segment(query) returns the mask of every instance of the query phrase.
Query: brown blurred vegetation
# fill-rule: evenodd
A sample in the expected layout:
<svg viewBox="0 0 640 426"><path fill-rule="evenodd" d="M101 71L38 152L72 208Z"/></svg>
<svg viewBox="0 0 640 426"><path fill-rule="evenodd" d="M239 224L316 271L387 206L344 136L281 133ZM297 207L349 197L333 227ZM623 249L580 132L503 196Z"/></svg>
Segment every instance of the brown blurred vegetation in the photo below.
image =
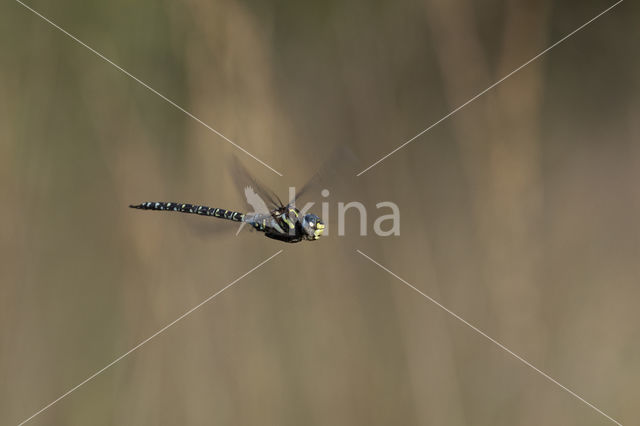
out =
<svg viewBox="0 0 640 426"><path fill-rule="evenodd" d="M612 2L423 0L395 2L187 1L33 2L28 4L286 175L278 177L13 1L0 5L0 194L2 198L0 252L0 423L16 424L281 248L284 253L33 420L33 425L154 425L158 424L285 425L600 425L609 421L519 362L354 252L361 249L621 422L637 419L640 337L639 241L640 113L638 6L629 0L359 178L355 174L609 6ZM228 158L236 153L259 179L285 196L288 184L301 185L337 146L351 146L361 163L334 183L330 202L360 200L370 206L369 229L377 216L374 203L390 199L402 208L402 234L399 238L357 237L355 217L347 236L287 247L256 234L208 233L206 219L127 210L128 203L159 200L194 202L242 210L242 195L228 175Z"/></svg>

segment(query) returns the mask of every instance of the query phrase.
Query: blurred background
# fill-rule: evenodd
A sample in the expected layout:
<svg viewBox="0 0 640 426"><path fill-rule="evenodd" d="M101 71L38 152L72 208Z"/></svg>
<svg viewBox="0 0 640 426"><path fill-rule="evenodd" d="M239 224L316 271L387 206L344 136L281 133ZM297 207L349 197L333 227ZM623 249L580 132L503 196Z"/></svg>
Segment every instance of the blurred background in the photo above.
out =
<svg viewBox="0 0 640 426"><path fill-rule="evenodd" d="M638 418L640 367L640 226L640 123L639 6L631 0L624 3L362 176L360 171L608 7L614 1L482 0L324 1L56 1L31 0L28 4L285 175L280 178L14 1L0 4L0 259L0 423L15 425L280 249L279 256L28 423L35 425L603 425L612 423L356 253L360 249L622 423ZM288 185L302 185L337 148L347 146L357 157L353 166L337 165L330 198L310 197L330 203L329 223L337 215L336 202L360 201L368 207L368 236L359 236L357 215L350 213L346 236L288 246L253 233L220 232L207 218L130 210L126 205L146 201L185 201L238 210L247 208L229 173L229 160L234 154L266 185L286 198ZM382 238L372 234L376 202L393 200L401 209L401 236Z"/></svg>

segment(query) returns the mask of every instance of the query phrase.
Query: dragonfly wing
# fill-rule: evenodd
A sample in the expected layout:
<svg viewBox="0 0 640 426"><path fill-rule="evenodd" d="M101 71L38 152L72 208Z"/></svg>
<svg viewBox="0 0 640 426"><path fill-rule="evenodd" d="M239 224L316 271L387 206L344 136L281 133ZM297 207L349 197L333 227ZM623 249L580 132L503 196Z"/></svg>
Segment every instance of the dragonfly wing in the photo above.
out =
<svg viewBox="0 0 640 426"><path fill-rule="evenodd" d="M318 190L318 192L322 189L329 188L341 179L340 187L344 185L343 179L348 176L351 176L356 168L356 156L349 146L340 146L333 149L331 154L322 164L308 181L296 192L294 200L289 200L290 205L295 204L296 201L303 198L314 190Z"/></svg>
<svg viewBox="0 0 640 426"><path fill-rule="evenodd" d="M264 199L257 193L256 193L252 187L248 186L249 187L245 187L244 192L247 203L251 206L252 210L250 213L268 214L270 211Z"/></svg>
<svg viewBox="0 0 640 426"><path fill-rule="evenodd" d="M255 201L257 196L261 198L266 208L266 212L282 207L282 203L278 196L274 192L267 189L256 180L247 170L234 155L233 160L232 175L238 188L243 188L249 204L252 207L251 201ZM250 189L252 200L249 200L249 195L247 189Z"/></svg>

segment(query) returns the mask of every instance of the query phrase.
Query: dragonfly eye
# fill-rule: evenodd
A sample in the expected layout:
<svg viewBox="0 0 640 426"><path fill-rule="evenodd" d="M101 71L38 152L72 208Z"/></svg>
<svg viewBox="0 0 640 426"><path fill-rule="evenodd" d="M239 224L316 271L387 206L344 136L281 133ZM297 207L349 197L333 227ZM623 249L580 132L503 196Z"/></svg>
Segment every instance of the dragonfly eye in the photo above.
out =
<svg viewBox="0 0 640 426"><path fill-rule="evenodd" d="M304 220L304 225L306 233L309 236L306 238L314 240L319 238L322 233L324 229L324 225L318 216L311 214L305 215Z"/></svg>

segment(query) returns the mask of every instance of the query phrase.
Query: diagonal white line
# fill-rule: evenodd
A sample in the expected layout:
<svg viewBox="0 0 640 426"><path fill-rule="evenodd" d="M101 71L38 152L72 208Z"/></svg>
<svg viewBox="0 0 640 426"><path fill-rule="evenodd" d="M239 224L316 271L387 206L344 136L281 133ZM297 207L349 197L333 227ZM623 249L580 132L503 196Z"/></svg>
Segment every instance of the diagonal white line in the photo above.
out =
<svg viewBox="0 0 640 426"><path fill-rule="evenodd" d="M532 369L576 398L614 423L621 426L623 425L592 404L576 393L560 383L546 373L534 366L528 361L511 350L498 341L488 335L484 332L461 317L434 299L411 284L387 268L364 253L359 250L355 250L361 255L379 267L434 304L458 320L496 345L524 364Z"/></svg>
<svg viewBox="0 0 640 426"><path fill-rule="evenodd" d="M279 249L279 251L257 265L247 272L240 276L224 287L184 313L174 320L160 329L150 336L99 370L94 373L78 384L70 389L60 396L18 424L18 426L22 426L76 390L102 373L106 370L144 345L157 336L165 331L226 290L265 264L284 251Z"/></svg>
<svg viewBox="0 0 640 426"><path fill-rule="evenodd" d="M260 159L249 152L244 148L237 144L227 137L197 117L193 114L153 88L108 58L98 51L94 49L40 13L24 3L20 0L15 1L24 7L72 39L135 81L173 106L226 141L278 175L282 176L284 175Z"/></svg>
<svg viewBox="0 0 640 426"><path fill-rule="evenodd" d="M462 109L518 72L547 53L554 48L605 14L625 0L620 0L615 3L582 25L542 51L532 58L479 93L438 120L425 129L390 152L360 172L355 176L360 176L406 146L439 124L458 112Z"/></svg>

